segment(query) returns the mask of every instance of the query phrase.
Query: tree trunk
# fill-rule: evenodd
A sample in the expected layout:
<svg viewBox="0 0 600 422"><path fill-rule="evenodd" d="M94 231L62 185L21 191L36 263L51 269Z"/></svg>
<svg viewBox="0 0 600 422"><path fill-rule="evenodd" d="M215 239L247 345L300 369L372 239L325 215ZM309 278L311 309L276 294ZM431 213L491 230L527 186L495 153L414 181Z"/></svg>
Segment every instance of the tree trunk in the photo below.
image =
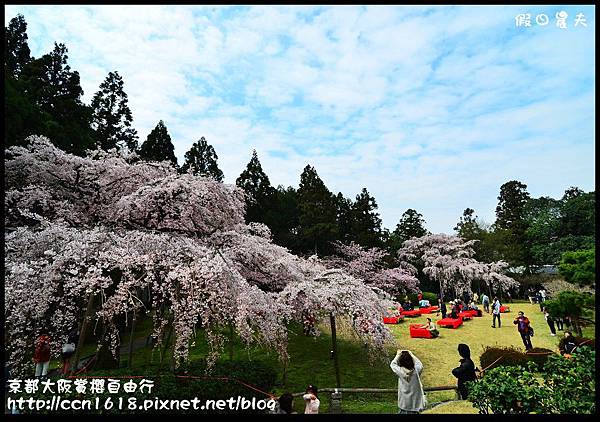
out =
<svg viewBox="0 0 600 422"><path fill-rule="evenodd" d="M118 369L120 365L120 344L117 345L116 352L114 356L111 350L110 339L108 338L109 330L106 324L103 322L103 330L102 335L100 341L100 347L96 354L96 360L94 364L94 368L101 369Z"/></svg>
<svg viewBox="0 0 600 422"><path fill-rule="evenodd" d="M332 356L334 361L334 365L336 378L336 387L339 388L341 387L340 376L340 372L339 365L337 348L336 325L334 314L330 313L331 334L332 336Z"/></svg>
<svg viewBox="0 0 600 422"><path fill-rule="evenodd" d="M288 360L286 359L283 363L283 378L282 376L283 387L285 388L287 387L288 375Z"/></svg>
<svg viewBox="0 0 600 422"><path fill-rule="evenodd" d="M81 355L81 351L83 347L85 340L86 335L90 316L93 310L94 296L93 292L89 296L88 301L82 322L81 322L80 326L78 342L76 346L74 358L74 363L72 367L71 367L73 371L77 371Z"/></svg>
<svg viewBox="0 0 600 422"><path fill-rule="evenodd" d="M132 369L133 341L134 343L134 331L136 323L137 317L137 308L134 312L130 334L129 344L128 359L128 367Z"/></svg>
<svg viewBox="0 0 600 422"><path fill-rule="evenodd" d="M232 361L233 361L234 353L234 332L233 325L231 324L229 324L229 360Z"/></svg>

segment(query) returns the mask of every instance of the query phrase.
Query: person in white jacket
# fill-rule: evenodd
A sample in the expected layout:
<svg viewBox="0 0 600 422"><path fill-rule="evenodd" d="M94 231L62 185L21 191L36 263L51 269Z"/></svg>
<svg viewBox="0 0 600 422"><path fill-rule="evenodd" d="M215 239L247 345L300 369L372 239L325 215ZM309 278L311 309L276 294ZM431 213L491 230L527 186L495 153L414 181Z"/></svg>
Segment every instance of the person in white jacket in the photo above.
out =
<svg viewBox="0 0 600 422"><path fill-rule="evenodd" d="M404 414L418 413L425 409L426 403L426 399L420 377L423 370L423 366L421 362L411 351L398 349L397 353L390 365L391 369L398 377L398 403L399 413Z"/></svg>

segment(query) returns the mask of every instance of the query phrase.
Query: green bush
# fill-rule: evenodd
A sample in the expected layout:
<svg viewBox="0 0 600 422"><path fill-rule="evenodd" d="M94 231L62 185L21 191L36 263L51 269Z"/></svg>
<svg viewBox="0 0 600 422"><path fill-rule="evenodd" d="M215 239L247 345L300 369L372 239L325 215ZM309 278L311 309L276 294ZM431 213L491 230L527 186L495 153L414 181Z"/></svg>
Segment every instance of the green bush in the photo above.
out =
<svg viewBox="0 0 600 422"><path fill-rule="evenodd" d="M533 362L529 362L525 365L513 366L499 366L485 372L484 376L477 381L468 383L469 399L481 414L513 414L544 413L543 403L547 398L547 392L543 387L541 380L535 374L536 366Z"/></svg>
<svg viewBox="0 0 600 422"><path fill-rule="evenodd" d="M551 392L552 400L549 400L545 409L547 413L557 413L564 414L579 413L590 414L595 412L595 352L591 347L581 346L568 359L559 355L551 356L544 367L545 387Z"/></svg>
<svg viewBox="0 0 600 422"><path fill-rule="evenodd" d="M437 306L438 300L438 296L436 293L428 292L422 292L423 296L423 299L425 299L429 301L432 306ZM418 294L411 294L410 293L409 298L413 304L413 305L418 306Z"/></svg>
<svg viewBox="0 0 600 422"><path fill-rule="evenodd" d="M562 256L558 266L559 272L565 279L566 281L582 285L589 285L595 283L595 248L591 249L565 252Z"/></svg>
<svg viewBox="0 0 600 422"><path fill-rule="evenodd" d="M526 414L531 413L554 414L595 414L595 351L590 347L583 346L575 351L569 359L557 354L550 354L539 375L535 373L539 368L532 360L523 365L511 366L498 366L486 371L481 379L468 383L469 399L481 414Z"/></svg>

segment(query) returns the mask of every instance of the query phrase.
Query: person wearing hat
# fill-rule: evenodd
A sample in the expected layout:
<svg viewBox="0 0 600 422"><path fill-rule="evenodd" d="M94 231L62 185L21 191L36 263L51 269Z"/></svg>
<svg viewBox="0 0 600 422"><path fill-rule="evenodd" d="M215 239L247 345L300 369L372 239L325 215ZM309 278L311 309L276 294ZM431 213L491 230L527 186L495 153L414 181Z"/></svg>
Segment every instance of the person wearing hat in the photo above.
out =
<svg viewBox="0 0 600 422"><path fill-rule="evenodd" d="M318 414L320 404L320 400L318 398L317 393L318 391L316 386L312 385L308 385L306 390L306 394L302 395L306 405L305 408L305 414Z"/></svg>
<svg viewBox="0 0 600 422"><path fill-rule="evenodd" d="M470 356L470 349L468 345L464 344L458 344L458 352L462 359L460 359L460 366L452 370L452 374L458 379L457 386L461 399L465 400L468 396L468 391L466 383L477 379L475 365Z"/></svg>

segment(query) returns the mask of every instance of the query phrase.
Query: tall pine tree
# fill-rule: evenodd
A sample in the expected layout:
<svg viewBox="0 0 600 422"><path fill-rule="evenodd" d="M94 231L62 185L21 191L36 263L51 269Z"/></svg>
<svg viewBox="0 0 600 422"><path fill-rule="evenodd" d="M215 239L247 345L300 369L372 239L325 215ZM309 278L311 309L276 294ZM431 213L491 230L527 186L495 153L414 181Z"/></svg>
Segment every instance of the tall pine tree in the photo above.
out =
<svg viewBox="0 0 600 422"><path fill-rule="evenodd" d="M381 246L381 219L376 211L378 207L374 197L370 195L366 188L363 188L360 194L358 194L352 208L352 237L355 242L365 247L369 248Z"/></svg>
<svg viewBox="0 0 600 422"><path fill-rule="evenodd" d="M338 238L338 231L336 217L336 208L332 193L327 188L318 175L314 167L307 165L301 174L298 192L299 208L299 228L298 232L300 247L303 252L327 255L331 253L333 248L330 243Z"/></svg>
<svg viewBox="0 0 600 422"><path fill-rule="evenodd" d="M94 95L91 105L93 110L92 121L92 126L96 133L96 138L101 148L107 150L114 148L126 148L131 151L137 150L138 146L138 137L137 132L132 126L132 114L128 104L127 94L123 90L124 83L122 77L116 72L110 72L105 80L101 83L99 91Z"/></svg>
<svg viewBox="0 0 600 422"><path fill-rule="evenodd" d="M271 230L274 242L289 249L294 253L299 253L297 234L299 222L299 214L298 195L296 190L292 186L285 188L280 184L275 191L275 205L267 214L268 225Z"/></svg>
<svg viewBox="0 0 600 422"><path fill-rule="evenodd" d="M82 102L83 89L81 88L79 75L77 71L72 71L67 62L67 49L65 45L55 43L53 51L37 59L33 60L24 66L20 74L19 79L24 96L40 110L46 118L40 128L36 128L39 134L47 136L58 147L68 152L83 155L87 149L93 149L95 145L91 124L91 108Z"/></svg>
<svg viewBox="0 0 600 422"><path fill-rule="evenodd" d="M271 208L273 203L274 189L271 185L268 177L263 170L257 155L256 150L253 150L252 157L245 169L236 180L236 185L245 191L246 202L246 222L258 222L266 224L269 226L269 222L267 218L267 211Z"/></svg>
<svg viewBox="0 0 600 422"><path fill-rule="evenodd" d="M334 197L334 201L336 208L336 216L339 240L344 243L348 243L354 240L352 223L353 215L352 216L353 203L351 199L346 197L340 192Z"/></svg>
<svg viewBox="0 0 600 422"><path fill-rule="evenodd" d="M162 120L160 120L156 127L151 131L146 140L141 145L138 153L142 159L149 161L170 161L177 168L177 159L174 153L174 146L170 136L168 133L167 128Z"/></svg>
<svg viewBox="0 0 600 422"><path fill-rule="evenodd" d="M218 157L213 147L208 144L203 136L200 140L193 144L189 151L185 153L184 163L181 169L182 172L190 172L193 174L200 174L209 176L220 182L222 182L224 176L217 163Z"/></svg>
<svg viewBox="0 0 600 422"><path fill-rule="evenodd" d="M530 247L526 233L528 226L528 222L526 218L526 206L530 198L526 185L518 181L510 181L503 184L500 189L499 202L496 208L496 220L494 224L494 231L503 232L502 234L507 240L507 246L504 258L509 263L514 266L524 266L526 272L530 272L530 267L532 263L532 257Z"/></svg>
<svg viewBox="0 0 600 422"><path fill-rule="evenodd" d="M27 42L28 38L26 31L27 29L27 24L23 15L19 14L9 22L9 26L5 28L5 73L17 79L24 66L31 61L30 50Z"/></svg>
<svg viewBox="0 0 600 422"><path fill-rule="evenodd" d="M20 79L23 68L32 61L28 44L28 37L26 32L27 24L23 16L19 14L9 22L9 26L4 28L5 40L5 70L4 75L5 99L4 138L5 146L18 145L23 145L26 137L32 134L46 134L45 122L50 121L51 117L37 106L33 100L25 95L24 83Z"/></svg>
<svg viewBox="0 0 600 422"><path fill-rule="evenodd" d="M422 215L413 209L407 209L402 215L400 220L395 229L391 234L388 243L389 252L394 255L401 247L403 242L413 237L421 237L429 234L428 230L425 227L425 221Z"/></svg>

